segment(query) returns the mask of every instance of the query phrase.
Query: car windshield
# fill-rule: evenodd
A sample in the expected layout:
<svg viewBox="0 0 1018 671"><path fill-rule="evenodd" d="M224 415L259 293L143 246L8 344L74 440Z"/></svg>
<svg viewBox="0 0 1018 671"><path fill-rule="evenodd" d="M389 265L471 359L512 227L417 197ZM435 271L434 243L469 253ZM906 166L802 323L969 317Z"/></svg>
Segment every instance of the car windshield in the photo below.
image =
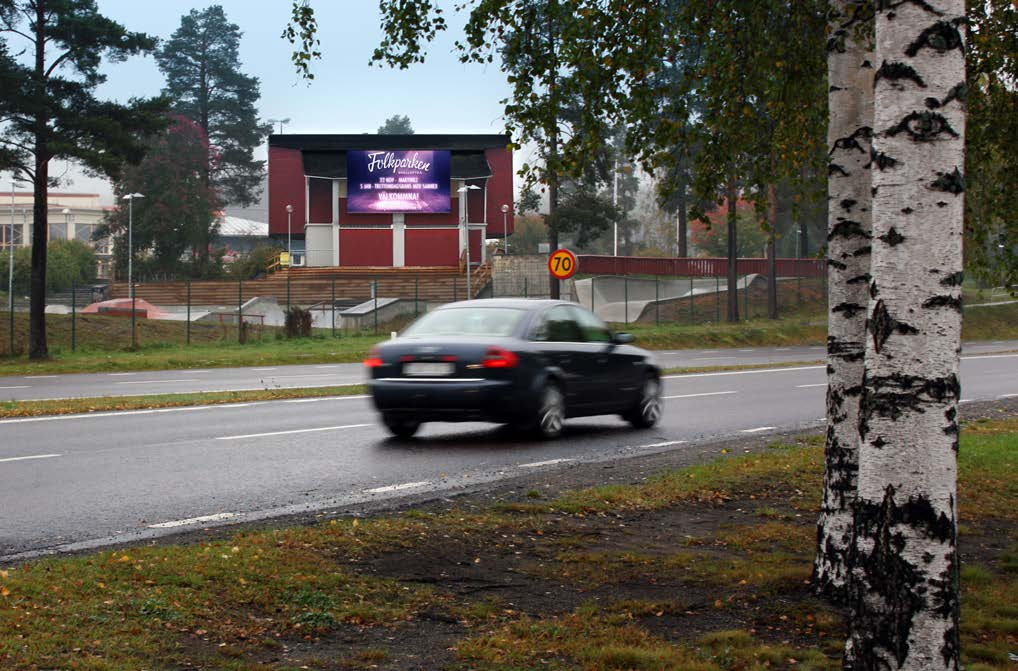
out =
<svg viewBox="0 0 1018 671"><path fill-rule="evenodd" d="M510 336L525 313L523 310L511 308L479 307L447 308L428 313L406 329L402 335L406 337L457 336Z"/></svg>

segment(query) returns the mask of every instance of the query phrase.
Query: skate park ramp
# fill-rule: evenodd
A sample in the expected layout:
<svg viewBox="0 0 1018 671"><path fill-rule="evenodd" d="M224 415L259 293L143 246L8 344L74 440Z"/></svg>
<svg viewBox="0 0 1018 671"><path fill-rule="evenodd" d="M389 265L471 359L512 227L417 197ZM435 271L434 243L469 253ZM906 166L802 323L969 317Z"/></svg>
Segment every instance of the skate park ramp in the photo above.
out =
<svg viewBox="0 0 1018 671"><path fill-rule="evenodd" d="M688 297L727 291L727 279L705 278L684 279L659 280L640 278L628 278L616 276L601 276L575 281L575 292L578 303L593 310L605 322L628 323L636 322L647 309L653 310L655 304ZM736 285L737 290L744 290L759 278L764 279L763 275L749 274L738 279Z"/></svg>

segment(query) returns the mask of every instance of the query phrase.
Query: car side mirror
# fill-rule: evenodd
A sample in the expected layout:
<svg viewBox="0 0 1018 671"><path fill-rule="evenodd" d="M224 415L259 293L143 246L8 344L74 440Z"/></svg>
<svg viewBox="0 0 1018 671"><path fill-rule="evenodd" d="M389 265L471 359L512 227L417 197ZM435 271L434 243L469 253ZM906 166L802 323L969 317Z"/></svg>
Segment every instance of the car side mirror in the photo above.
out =
<svg viewBox="0 0 1018 671"><path fill-rule="evenodd" d="M634 342L635 338L632 334L626 333L617 333L613 335L612 342L617 345L628 344Z"/></svg>

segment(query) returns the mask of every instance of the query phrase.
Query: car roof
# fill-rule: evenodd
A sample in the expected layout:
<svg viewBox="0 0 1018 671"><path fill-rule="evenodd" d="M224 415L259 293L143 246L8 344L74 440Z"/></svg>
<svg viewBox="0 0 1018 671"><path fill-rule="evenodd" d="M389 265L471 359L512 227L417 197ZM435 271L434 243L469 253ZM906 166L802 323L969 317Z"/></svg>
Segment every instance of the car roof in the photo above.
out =
<svg viewBox="0 0 1018 671"><path fill-rule="evenodd" d="M437 309L481 307L510 308L534 311L561 304L574 306L578 304L567 301L547 299L504 298L486 298L461 301L446 304Z"/></svg>

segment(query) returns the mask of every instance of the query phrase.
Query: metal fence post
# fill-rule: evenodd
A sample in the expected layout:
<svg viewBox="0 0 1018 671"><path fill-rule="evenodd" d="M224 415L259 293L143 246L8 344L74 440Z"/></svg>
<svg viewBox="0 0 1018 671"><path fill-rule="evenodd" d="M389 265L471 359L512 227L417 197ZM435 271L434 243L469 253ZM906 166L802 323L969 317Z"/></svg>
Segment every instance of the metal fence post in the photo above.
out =
<svg viewBox="0 0 1018 671"><path fill-rule="evenodd" d="M336 281L334 276L331 280L331 304L332 308L331 313L331 334L334 339L336 333Z"/></svg>
<svg viewBox="0 0 1018 671"><path fill-rule="evenodd" d="M238 342L243 344L243 309L242 278L238 278Z"/></svg>
<svg viewBox="0 0 1018 671"><path fill-rule="evenodd" d="M719 276L715 276L716 284L715 294L716 300L716 314L715 323L720 323L720 291Z"/></svg>
<svg viewBox="0 0 1018 671"><path fill-rule="evenodd" d="M414 301L415 313L415 317L419 315L419 275L415 275L415 296Z"/></svg>
<svg viewBox="0 0 1018 671"><path fill-rule="evenodd" d="M374 332L376 336L378 333L378 283L377 279L372 281L372 293L374 301Z"/></svg>
<svg viewBox="0 0 1018 671"><path fill-rule="evenodd" d="M528 298L528 277L524 275L524 298Z"/></svg>
<svg viewBox="0 0 1018 671"><path fill-rule="evenodd" d="M132 344L131 346L132 350L137 349L136 326L136 297L135 284L132 279L129 283L129 290L131 298L131 338Z"/></svg>
<svg viewBox="0 0 1018 671"><path fill-rule="evenodd" d="M694 306L693 301L694 297L693 290L693 278L694 277L690 276L689 281L689 322L691 326L694 322Z"/></svg>
<svg viewBox="0 0 1018 671"><path fill-rule="evenodd" d="M655 325L660 323L659 309L660 305L659 286L659 277L655 274Z"/></svg>
<svg viewBox="0 0 1018 671"><path fill-rule="evenodd" d="M453 287L453 300L454 302L458 301L458 276L454 276Z"/></svg>
<svg viewBox="0 0 1018 671"><path fill-rule="evenodd" d="M76 283L72 281L72 313L71 336L71 350L73 353L76 349Z"/></svg>
<svg viewBox="0 0 1018 671"><path fill-rule="evenodd" d="M191 338L191 280L187 279L186 322L186 344L190 346Z"/></svg>

